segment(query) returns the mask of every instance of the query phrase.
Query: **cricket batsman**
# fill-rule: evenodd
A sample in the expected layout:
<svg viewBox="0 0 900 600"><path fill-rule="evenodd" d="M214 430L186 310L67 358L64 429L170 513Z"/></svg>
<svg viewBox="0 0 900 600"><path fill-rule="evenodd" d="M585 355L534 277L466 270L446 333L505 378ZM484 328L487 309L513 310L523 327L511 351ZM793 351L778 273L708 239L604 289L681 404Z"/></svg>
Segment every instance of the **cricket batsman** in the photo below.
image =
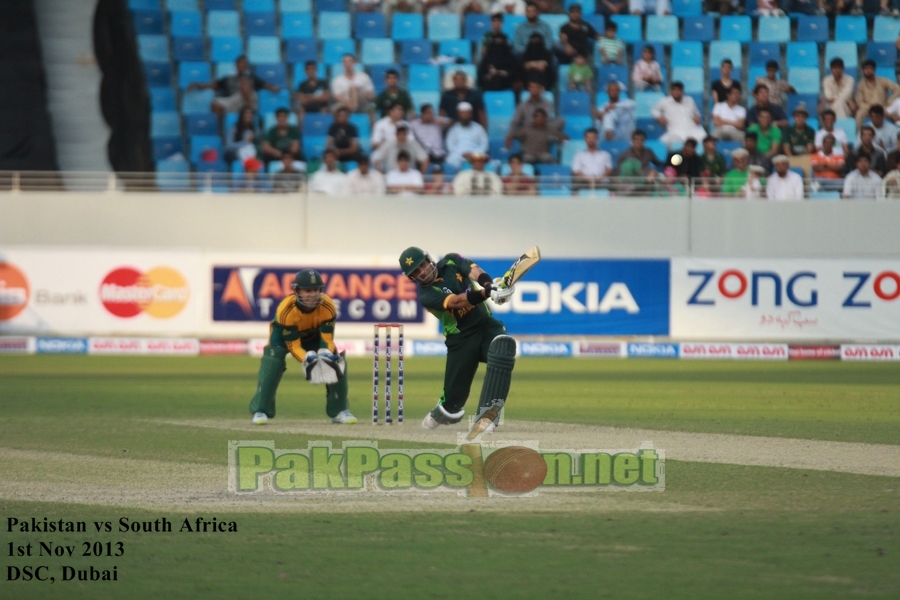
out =
<svg viewBox="0 0 900 600"><path fill-rule="evenodd" d="M302 363L307 380L314 384L325 384L326 396L326 413L335 424L355 424L358 420L349 412L346 362L343 355L337 353L334 338L336 311L333 300L324 293L324 281L320 273L312 269L306 269L297 273L292 284L293 295L286 297L278 306L275 317L270 325L270 337L261 361L256 392L251 402L252 423L262 425L275 416L275 400L277 388L286 369L285 360L289 353Z"/></svg>
<svg viewBox="0 0 900 600"><path fill-rule="evenodd" d="M503 323L492 317L491 310L485 302L488 298L499 304L505 303L514 292L514 287L499 288L500 277L495 281L477 265L458 254L451 253L436 263L427 252L417 247L409 247L400 255L399 262L404 273L419 285L418 298L421 305L441 321L448 351L442 397L436 407L429 412L422 424L424 428L431 429L460 422L465 412L464 407L480 362L488 363L478 407L478 417L486 416L484 427L491 431L499 418L499 410L506 401L516 354L516 341L509 336Z"/></svg>

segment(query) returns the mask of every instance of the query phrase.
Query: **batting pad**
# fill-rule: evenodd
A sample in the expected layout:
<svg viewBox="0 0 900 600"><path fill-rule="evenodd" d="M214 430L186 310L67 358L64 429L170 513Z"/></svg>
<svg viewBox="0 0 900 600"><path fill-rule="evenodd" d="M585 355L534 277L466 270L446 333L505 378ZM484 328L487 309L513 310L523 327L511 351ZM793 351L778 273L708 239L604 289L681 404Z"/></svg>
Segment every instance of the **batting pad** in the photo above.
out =
<svg viewBox="0 0 900 600"><path fill-rule="evenodd" d="M494 406L502 407L506 400L509 391L511 380L511 374L515 364L516 342L511 336L501 335L494 338L489 347L487 358L487 370L479 401L479 415Z"/></svg>

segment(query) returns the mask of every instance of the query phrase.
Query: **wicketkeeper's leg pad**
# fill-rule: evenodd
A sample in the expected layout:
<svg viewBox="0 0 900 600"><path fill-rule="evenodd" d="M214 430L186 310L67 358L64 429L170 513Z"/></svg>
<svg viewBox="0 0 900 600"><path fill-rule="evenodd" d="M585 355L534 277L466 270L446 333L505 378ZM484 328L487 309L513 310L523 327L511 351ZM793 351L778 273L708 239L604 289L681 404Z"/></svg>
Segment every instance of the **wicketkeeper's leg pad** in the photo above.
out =
<svg viewBox="0 0 900 600"><path fill-rule="evenodd" d="M343 353L341 353L341 361L343 370L341 376L336 383L326 385L326 414L332 418L342 411L349 409L347 368Z"/></svg>
<svg viewBox="0 0 900 600"><path fill-rule="evenodd" d="M275 418L276 392L286 368L285 361L288 351L283 347L269 345L265 347L258 375L258 385L250 406L250 413L263 412L270 418Z"/></svg>
<svg viewBox="0 0 900 600"><path fill-rule="evenodd" d="M479 401L478 416L482 414L492 407L498 406L502 407L507 398L511 381L511 375L516 361L516 341L509 335L499 335L493 339L489 347L487 355L487 371L483 384Z"/></svg>

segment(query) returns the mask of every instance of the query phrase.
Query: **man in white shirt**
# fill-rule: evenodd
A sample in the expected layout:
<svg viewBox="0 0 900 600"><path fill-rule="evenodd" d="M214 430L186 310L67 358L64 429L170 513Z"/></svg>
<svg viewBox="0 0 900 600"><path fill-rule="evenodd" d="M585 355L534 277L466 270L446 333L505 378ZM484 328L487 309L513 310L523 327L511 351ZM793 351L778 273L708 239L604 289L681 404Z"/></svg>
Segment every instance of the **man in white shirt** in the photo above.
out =
<svg viewBox="0 0 900 600"><path fill-rule="evenodd" d="M370 77L364 72L356 71L356 58L350 53L343 55L342 62L345 72L333 79L331 83L331 92L337 102L345 106L353 113L367 113L375 96L375 89Z"/></svg>
<svg viewBox="0 0 900 600"><path fill-rule="evenodd" d="M380 146L373 154L372 159L375 164L376 169L385 173L398 168L398 156L401 151L405 151L411 158L413 167L425 174L429 164L429 157L420 144L409 135L409 127L402 121L397 127L395 139Z"/></svg>
<svg viewBox="0 0 900 600"><path fill-rule="evenodd" d="M603 133L604 139L608 141L616 140L623 141L629 141L635 128L635 118L634 113L636 106L636 102L626 97L621 98L622 88L620 83L612 81L607 84L608 103L592 110L594 118L600 121L600 128Z"/></svg>
<svg viewBox="0 0 900 600"><path fill-rule="evenodd" d="M470 153L471 169L459 172L453 180L454 195L501 195L503 191L503 181L497 174L484 170L488 160L487 154L481 152Z"/></svg>
<svg viewBox="0 0 900 600"><path fill-rule="evenodd" d="M585 131L584 138L587 148L577 153L573 159L572 170L575 188L591 188L606 180L612 175L613 167L612 159L609 153L598 148L599 134L595 128L590 128Z"/></svg>
<svg viewBox="0 0 900 600"><path fill-rule="evenodd" d="M869 116L871 120L870 126L873 128L875 133L873 143L880 148L887 154L893 151L897 148L897 143L896 139L900 129L893 123L885 119L885 112L883 106L875 104L871 106L869 110ZM858 150L861 143L861 132L861 128L853 147Z"/></svg>
<svg viewBox="0 0 900 600"><path fill-rule="evenodd" d="M431 161L441 161L445 158L447 153L444 145L443 134L443 129L451 124L450 119L435 115L434 107L429 104L423 104L420 109L420 117L410 122L410 129L415 138L427 153Z"/></svg>
<svg viewBox="0 0 900 600"><path fill-rule="evenodd" d="M660 139L664 144L671 145L682 143L688 138L703 139L707 136L705 129L700 125L701 118L700 114L692 97L684 95L684 85L677 81L670 85L670 95L660 100L651 111L652 116L663 126L667 128L666 132Z"/></svg>
<svg viewBox="0 0 900 600"><path fill-rule="evenodd" d="M309 192L314 193L322 193L330 195L341 195L347 193L347 175L341 172L338 168L338 163L337 156L334 150L329 149L324 152L322 159L323 165L312 176L309 182Z"/></svg>
<svg viewBox="0 0 900 600"><path fill-rule="evenodd" d="M385 182L390 193L408 195L421 193L424 187L424 179L421 172L411 168L411 157L407 152L402 151L398 153L397 161L398 167L388 172L385 178Z"/></svg>
<svg viewBox="0 0 900 600"><path fill-rule="evenodd" d="M365 156L361 156L357 162L358 167L347 174L347 193L350 195L384 195L386 192L386 185L384 177L380 172L371 168L369 158Z"/></svg>
<svg viewBox="0 0 900 600"><path fill-rule="evenodd" d="M389 109L387 115L375 122L372 132L371 138L371 142L373 150L378 148L385 143L396 139L396 131L397 127L402 121L404 110L403 106L399 103L393 103Z"/></svg>
<svg viewBox="0 0 900 600"><path fill-rule="evenodd" d="M834 149L834 153L842 156L849 154L850 150L849 144L849 140L844 130L835 128L836 113L831 109L826 109L822 114L821 122L822 126L816 133L815 140L815 145L817 150L822 150L822 141L827 134L833 135L836 142Z"/></svg>
<svg viewBox="0 0 900 600"><path fill-rule="evenodd" d="M729 90L726 101L715 104L712 113L714 128L711 135L721 140L743 142L745 136L746 116L747 112L745 108L738 103L742 94L741 87L736 84Z"/></svg>
<svg viewBox="0 0 900 600"><path fill-rule="evenodd" d="M804 189L803 180L800 175L790 170L790 158L783 154L773 157L772 161L775 172L767 179L766 190L766 194L769 201L799 201L804 199Z"/></svg>
<svg viewBox="0 0 900 600"><path fill-rule="evenodd" d="M853 97L855 82L853 78L844 74L844 62L842 58L836 57L830 61L831 74L822 79L822 108L834 110L837 118L844 118L854 116L856 111L856 105Z"/></svg>
<svg viewBox="0 0 900 600"><path fill-rule="evenodd" d="M870 160L869 155L864 153L857 156L856 163L857 168L851 172L845 177L842 196L844 199L871 200L883 198L883 189L882 178L870 170Z"/></svg>
<svg viewBox="0 0 900 600"><path fill-rule="evenodd" d="M474 153L486 153L489 147L489 139L487 133L481 125L473 121L473 106L467 102L463 102L457 105L459 121L448 130L446 141L446 146L448 153L446 162L459 169L465 160L469 160Z"/></svg>

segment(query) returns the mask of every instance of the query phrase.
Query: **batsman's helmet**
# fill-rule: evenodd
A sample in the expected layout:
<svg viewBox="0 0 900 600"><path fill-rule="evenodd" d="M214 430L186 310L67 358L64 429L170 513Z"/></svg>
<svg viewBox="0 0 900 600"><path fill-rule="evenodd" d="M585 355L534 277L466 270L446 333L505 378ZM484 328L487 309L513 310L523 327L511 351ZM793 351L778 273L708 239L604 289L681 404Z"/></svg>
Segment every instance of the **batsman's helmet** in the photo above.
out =
<svg viewBox="0 0 900 600"><path fill-rule="evenodd" d="M324 281L320 273L313 269L308 269L297 272L291 287L297 297L296 301L298 306L302 309L315 309L321 302L321 294L325 286ZM315 290L319 292L316 296L314 300L309 299L308 295L306 299L299 293L302 290Z"/></svg>
<svg viewBox="0 0 900 600"><path fill-rule="evenodd" d="M426 285L430 284L437 276L437 267L434 261L428 253L420 248L412 246L404 250L399 259L400 264L403 271L409 278L421 284ZM416 277L412 275L422 264L426 264L430 267L422 270Z"/></svg>

